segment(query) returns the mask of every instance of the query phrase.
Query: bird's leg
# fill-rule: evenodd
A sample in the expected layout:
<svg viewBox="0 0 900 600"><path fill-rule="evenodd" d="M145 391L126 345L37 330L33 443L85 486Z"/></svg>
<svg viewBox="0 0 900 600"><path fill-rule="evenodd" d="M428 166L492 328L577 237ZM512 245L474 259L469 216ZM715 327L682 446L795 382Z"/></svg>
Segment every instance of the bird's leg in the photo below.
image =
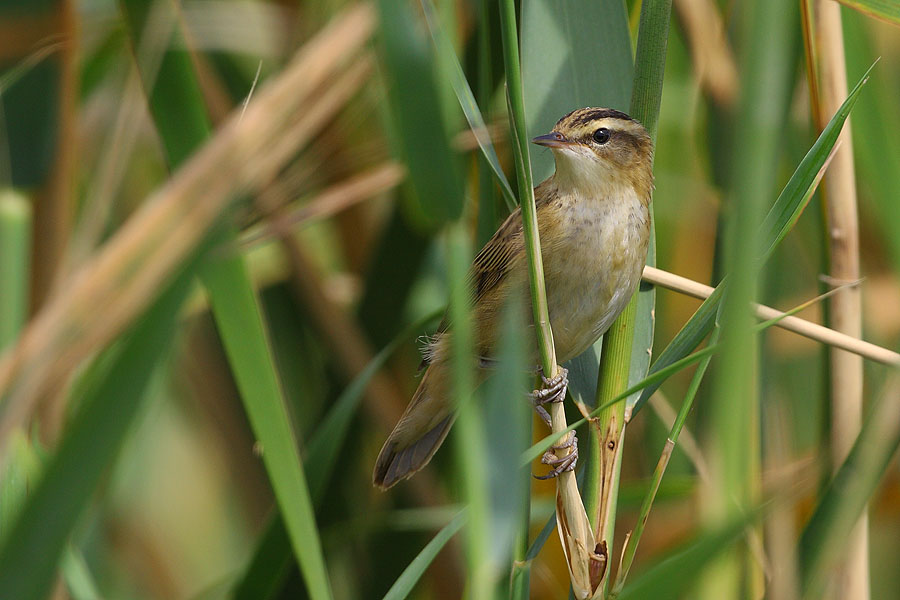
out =
<svg viewBox="0 0 900 600"><path fill-rule="evenodd" d="M560 367L559 373L550 380L541 373L542 387L531 392L530 396L533 404L536 411L547 426L551 428L551 420L548 411L542 406L545 404L564 401L568 385L568 381L567 377L568 373L567 369Z"/></svg>
<svg viewBox="0 0 900 600"><path fill-rule="evenodd" d="M541 378L543 385L540 389L534 390L530 395L535 409L547 426L552 428L552 421L548 412L543 406L547 403L564 402L568 384L568 371L564 368L560 368L559 372L554 378L550 379L541 374ZM541 462L554 467L549 473L543 476L534 476L538 479L543 480L559 476L562 472L574 470L578 455L577 440L575 432L565 438L565 441L555 445L543 455ZM565 456L558 456L556 450L571 449Z"/></svg>
<svg viewBox="0 0 900 600"><path fill-rule="evenodd" d="M550 472L543 476L534 475L535 479L544 480L556 477L566 471L572 471L575 467L578 455L577 438L573 430L571 436L567 436L567 440L560 444L552 446L542 457L541 462L554 467ZM567 455L561 457L552 451L567 448L572 448Z"/></svg>

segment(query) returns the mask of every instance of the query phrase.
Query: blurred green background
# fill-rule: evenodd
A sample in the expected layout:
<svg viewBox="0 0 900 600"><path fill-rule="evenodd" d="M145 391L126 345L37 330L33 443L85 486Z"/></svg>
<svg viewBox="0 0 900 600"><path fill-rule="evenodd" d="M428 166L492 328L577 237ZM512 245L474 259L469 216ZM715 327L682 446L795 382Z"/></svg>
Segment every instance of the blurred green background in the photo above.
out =
<svg viewBox="0 0 900 600"><path fill-rule="evenodd" d="M266 431L306 460L311 502L331 589L335 598L381 598L427 542L458 511L460 476L449 447L417 478L384 494L370 485L376 452L416 387L422 337L433 331L448 297L447 222L458 218L476 250L509 212L459 108L446 55L436 52L419 2L381 3L352 58L332 69L298 105L309 121L284 132L305 137L280 163L260 162L272 174L236 196L196 240L201 253L180 255L148 294L157 302L142 321L146 304L92 346L89 329L58 338L64 373L40 355L28 364L31 381L50 381L34 394L0 370L3 423L0 588L23 598L313 598L275 516L293 501L269 473L296 468L259 432ZM0 1L0 208L0 346L10 370L18 333L49 308L64 305L71 284L125 225L150 228L137 211L241 108L287 70L294 54L328 55L309 42L362 3L242 0L53 0L25 2ZM747 2L673 1L656 151L654 203L658 267L707 284L722 277L721 234L736 145L740 119L738 97L745 74L738 51ZM900 346L900 36L893 7L885 21L842 6L847 78L851 87L880 56L851 116L859 203L864 339L890 349ZM774 328L762 334L756 379L760 438L762 496L796 484L775 535L765 519L758 571L766 575L765 597L788 599L771 584L785 550L772 544L796 545L828 482L829 403L826 353L820 344ZM540 135L573 106L559 105L563 87L613 108L628 109L640 0L572 3L523 0L520 27L529 135ZM712 403L728 403L704 384L671 461L636 558L636 574L656 564L703 529L703 481L709 474ZM497 4L488 0L436 0L440 28L449 37L480 107L503 168L512 177ZM779 82L772 82L773 143L775 182L763 182L769 207L815 140L799 7L790 2ZM691 372L674 375L632 423L626 436L617 540L631 528ZM820 294L824 250L822 209L817 195L763 272L759 302L786 310ZM895 456L869 499L871 598L900 598L900 476ZM467 579L464 545L455 539L443 549L411 595L418 598L460 598ZM553 534L531 567L531 598L561 598L569 592L560 544ZM663 289L656 294L654 355L663 350L700 303ZM867 361L863 394L867 405L876 399L900 396L897 372ZM554 483L532 483L532 538L540 531L554 507ZM110 302L83 311L111 317L135 298L116 294L117 280L108 280ZM330 468L312 474L308 458L318 435ZM535 181L551 173L550 152L534 150ZM279 381L285 411L254 408L250 398L278 398ZM164 240L134 267L151 270L168 246ZM347 406L346 428L327 426L336 406ZM13 415L11 397L34 397L25 414ZM268 336L275 367L253 353ZM264 329L255 324L251 289L257 290ZM822 323L819 303L798 316ZM27 507L45 473L42 501ZM367 389L350 386L365 370ZM301 521L289 519L289 531L303 532Z"/></svg>

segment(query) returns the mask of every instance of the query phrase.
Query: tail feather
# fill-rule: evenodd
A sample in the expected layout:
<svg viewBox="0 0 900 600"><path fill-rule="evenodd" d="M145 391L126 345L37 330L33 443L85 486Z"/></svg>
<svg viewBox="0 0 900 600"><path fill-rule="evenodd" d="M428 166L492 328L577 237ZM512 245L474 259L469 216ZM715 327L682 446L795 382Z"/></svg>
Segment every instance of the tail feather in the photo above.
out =
<svg viewBox="0 0 900 600"><path fill-rule="evenodd" d="M430 460L446 437L454 420L451 414L410 445L402 448L398 448L398 443L389 438L382 449L376 462L373 478L374 484L383 489L388 489L398 482L411 476L423 468Z"/></svg>
<svg viewBox="0 0 900 600"><path fill-rule="evenodd" d="M430 460L446 437L455 417L452 405L447 393L445 365L440 360L427 368L417 390L405 412L385 443L377 459L373 476L374 485L386 489L422 469Z"/></svg>

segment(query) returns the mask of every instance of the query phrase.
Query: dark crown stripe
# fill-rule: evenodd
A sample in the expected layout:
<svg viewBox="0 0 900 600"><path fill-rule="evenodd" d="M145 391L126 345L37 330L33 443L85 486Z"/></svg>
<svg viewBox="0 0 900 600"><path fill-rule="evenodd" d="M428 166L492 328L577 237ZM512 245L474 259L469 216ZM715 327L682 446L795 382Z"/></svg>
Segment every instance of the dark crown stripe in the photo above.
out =
<svg viewBox="0 0 900 600"><path fill-rule="evenodd" d="M634 121L631 117L625 113L614 109L602 108L591 109L587 108L574 110L558 121L557 126L568 121L570 126L580 126L596 120L607 118L613 118L628 121Z"/></svg>

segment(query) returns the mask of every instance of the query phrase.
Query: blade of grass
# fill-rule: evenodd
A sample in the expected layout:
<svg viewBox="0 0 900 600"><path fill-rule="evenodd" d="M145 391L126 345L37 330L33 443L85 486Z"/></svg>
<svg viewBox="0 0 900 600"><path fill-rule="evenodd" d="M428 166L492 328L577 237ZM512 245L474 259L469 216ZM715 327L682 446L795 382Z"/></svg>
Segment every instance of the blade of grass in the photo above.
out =
<svg viewBox="0 0 900 600"><path fill-rule="evenodd" d="M634 295L604 337L596 395L596 405L601 407L628 385L630 378L641 379L649 368L649 351L652 344L652 316L654 309L654 297L645 295L641 306L642 312L638 314L638 295ZM671 8L671 0L648 0L642 3L630 108L631 115L643 124L655 144L666 56ZM595 530L595 536L599 543L605 543L609 556L613 554L617 501L626 419L627 403L618 403L600 412L596 421L591 421L602 456L598 489L588 489L588 508ZM635 340L636 319L641 321L642 337ZM631 362L634 352L641 358L633 374ZM608 589L609 577L604 580L604 590ZM655 246L653 229L651 231L651 245ZM648 257L652 264L655 258L651 252Z"/></svg>
<svg viewBox="0 0 900 600"><path fill-rule="evenodd" d="M481 1L479 5L479 21L477 29L477 103L485 107L488 121L492 115L492 102L496 85L492 60L492 41L496 39L492 25L493 6L491 2ZM478 192L478 222L475 248L481 248L491 238L501 220L497 211L496 187L489 172L496 173L488 158L482 155L477 160ZM516 206L516 199L513 193L512 206ZM510 200L505 200L508 206ZM505 185L510 186L508 180Z"/></svg>
<svg viewBox="0 0 900 600"><path fill-rule="evenodd" d="M900 25L900 4L893 0L836 0L839 2L862 13L895 25Z"/></svg>
<svg viewBox="0 0 900 600"><path fill-rule="evenodd" d="M30 442L22 432L17 432L8 442L3 454L3 460L0 466L0 544L7 538L20 513L25 502L28 489L34 486L41 470Z"/></svg>
<svg viewBox="0 0 900 600"><path fill-rule="evenodd" d="M510 398L527 398L529 381L521 318L523 309L520 298L512 297L504 308L501 325L501 334L497 355L498 363L483 387L484 392L480 401L479 421L483 430L487 452L481 459L488 467L491 518L490 541L490 564L495 581L501 581L511 562L520 568L514 571L513 578L521 577L520 595L527 591L529 565L523 560L528 550L528 535L530 522L529 497L531 486L531 471L520 464L518 459L521 451L529 446L532 438L532 412L527 402L509 402Z"/></svg>
<svg viewBox="0 0 900 600"><path fill-rule="evenodd" d="M462 222L450 226L448 234L448 274L450 294L449 316L453 326L451 339L452 359L452 389L458 404L458 410L455 428L455 446L462 486L462 497L465 501L468 513L468 523L466 534L467 589L473 598L489 598L495 594L490 559L490 532L492 525L486 463L487 445L478 412L479 394L475 391L473 337L474 332L470 305L471 299L466 280L472 256L470 244Z"/></svg>
<svg viewBox="0 0 900 600"><path fill-rule="evenodd" d="M205 264L200 276L208 292L210 304L228 356L253 430L262 447L262 456L297 559L312 598L330 598L331 592L306 477L272 357L259 304L243 256L235 255L217 259ZM236 237L231 230L226 237L232 243Z"/></svg>
<svg viewBox="0 0 900 600"><path fill-rule="evenodd" d="M759 406L756 381L757 341L753 333L755 320L751 307L757 296L761 263L758 258L763 248L759 230L765 214L764 203L775 182L775 165L781 121L787 107L790 64L786 60L790 28L797 13L796 8L774 0L745 7L740 20L741 42L739 56L743 78L740 92L733 152L734 160L728 200L729 209L723 239L725 271L728 275L728 293L724 295L720 316L722 349L720 367L714 373L712 395L719 400L712 405L711 476L703 518L704 523L714 526L739 518L743 511L757 503L759 494L760 446ZM753 558L743 549L725 554L701 579L701 597L756 597L761 594L762 574Z"/></svg>
<svg viewBox="0 0 900 600"><path fill-rule="evenodd" d="M0 97L33 69L62 48L63 42L57 40L51 37L31 53L18 61L14 66L5 69L0 76ZM3 165L1 172L5 177L5 181L9 181L8 165Z"/></svg>
<svg viewBox="0 0 900 600"><path fill-rule="evenodd" d="M507 99L509 111L513 151L520 194L525 197L520 201L529 268L529 277L535 329L543 371L550 378L558 372L546 301L546 293L537 224L528 138L525 115L524 96L519 58L518 41L514 4L508 0L503 0L500 5L501 23L505 70L507 79Z"/></svg>
<svg viewBox="0 0 900 600"><path fill-rule="evenodd" d="M66 586L73 600L100 600L102 597L83 556L75 547L69 546L63 555L61 567Z"/></svg>
<svg viewBox="0 0 900 600"><path fill-rule="evenodd" d="M878 60L875 60L869 67L849 93L844 101L835 112L795 171L764 219L759 234L765 248L762 254L762 260L766 261L777 246L791 230L803 212L829 164L844 124Z"/></svg>
<svg viewBox="0 0 900 600"><path fill-rule="evenodd" d="M629 572L652 507L673 451L693 404L694 399L711 360L712 356L707 356L701 360L694 374L687 390L677 417L671 428L662 453L654 470L649 488L642 503L635 528L626 538L623 547L622 556L610 597L614 598L621 593ZM710 345L715 345L719 339L715 330L710 340Z"/></svg>
<svg viewBox="0 0 900 600"><path fill-rule="evenodd" d="M29 201L17 192L8 189L0 191L0 353L17 338L27 316L28 296L29 251L31 242L31 213Z"/></svg>
<svg viewBox="0 0 900 600"><path fill-rule="evenodd" d="M408 4L391 0L379 0L377 4L381 30L380 39L388 84L388 95L393 117L392 121L397 133L396 142L408 168L416 202L409 207L413 216L424 225L432 228L461 215L463 206L461 189L456 157L451 149L448 131L434 77L434 59L426 42L417 27Z"/></svg>
<svg viewBox="0 0 900 600"><path fill-rule="evenodd" d="M253 430L263 449L263 459L296 556L311 597L325 599L332 597L306 479L269 344L260 306L243 256L232 250L218 252L203 264L200 275L209 297L210 306ZM210 126L199 83L188 51L176 48L187 48L181 29L176 25L172 34L180 41L163 56L157 77L145 82L151 113L171 165L178 166L203 144L209 136ZM134 32L146 31L150 4L141 0L121 0L123 10L132 32L133 46L139 46ZM229 225L222 228L215 238L215 245L230 248L236 243L237 232ZM174 14L168 17L178 23Z"/></svg>
<svg viewBox="0 0 900 600"><path fill-rule="evenodd" d="M513 0L502 0L500 4L501 35L507 84L507 99L512 137L512 149L515 160L526 251L534 326L543 374L548 377L555 377L559 372L549 318L535 204L525 113L524 94L519 56L519 45L514 4ZM592 580L592 566L599 557L594 551L595 544L573 472L565 471L557 479L557 522L569 569L570 578L577 597L584 598L592 596L596 586ZM563 402L551 403L550 412L553 432L567 427ZM571 452L563 450L561 454Z"/></svg>
<svg viewBox="0 0 900 600"><path fill-rule="evenodd" d="M310 438L304 462L313 506L318 508L323 500L327 484L333 474L338 455L346 440L354 416L368 385L374 376L383 366L399 345L413 337L429 323L440 318L445 311L439 310L408 326L377 354L343 391L321 424ZM236 599L261 600L274 597L279 590L290 565L291 545L280 514L276 512L271 518L243 575L235 585L232 597Z"/></svg>
<svg viewBox="0 0 900 600"><path fill-rule="evenodd" d="M748 525L755 521L760 511L756 509L709 533L703 534L693 541L688 543L679 550L669 553L667 557L639 577L630 585L624 588L621 594L613 597L623 600L636 600L646 598L680 598L689 587L696 582L699 573L713 559L720 555L735 543L745 531Z"/></svg>
<svg viewBox="0 0 900 600"><path fill-rule="evenodd" d="M307 470L310 490L315 506L322 501L326 485L332 474L341 448L346 438L354 416L368 384L376 373L380 370L399 345L413 337L430 323L440 318L444 311L440 310L432 313L406 327L386 346L381 350L341 393L326 417L309 440L307 456L304 460Z"/></svg>
<svg viewBox="0 0 900 600"><path fill-rule="evenodd" d="M523 0L521 10L522 77L529 108L526 118L527 129L532 136L548 133L559 118L577 108L593 106L627 110L632 87L633 67L630 37L624 3L613 0ZM531 161L535 181L541 181L553 173L554 159L550 150L533 153Z"/></svg>
<svg viewBox="0 0 900 600"><path fill-rule="evenodd" d="M834 568L842 562L848 537L888 468L900 444L900 420L896 417L900 411L900 396L895 375L885 387L886 391L871 410L851 450L822 495L814 512L804 530L799 545L804 599L821 598L827 581L832 577Z"/></svg>
<svg viewBox="0 0 900 600"><path fill-rule="evenodd" d="M465 511L460 513L433 538L408 566L387 593L383 600L402 600L408 597L416 584L427 568L450 539L460 530L467 520L467 515Z"/></svg>
<svg viewBox="0 0 900 600"><path fill-rule="evenodd" d="M429 30L436 49L445 63L450 66L450 71L447 75L466 118L487 163L496 177L508 209L511 213L517 205L516 199L509 182L502 169L487 130L486 125L452 45L440 26L432 0L420 0Z"/></svg>
<svg viewBox="0 0 900 600"><path fill-rule="evenodd" d="M890 167L900 162L900 140L894 136L884 136L881 132L897 130L900 126L900 114L893 110L897 78L892 70L886 69L869 84L870 90L859 100L859 106L854 115L854 127L860 139L864 139L867 143L854 145L859 173L859 183L867 193L862 194L863 207L874 212L872 223L879 227L881 238L889 249L895 271L900 267L900 203L895 201L896 190L900 189L900 172ZM859 14L849 12L843 15L844 33L847 39L846 49L850 72L858 72L868 66L881 50L875 48L866 17Z"/></svg>
<svg viewBox="0 0 900 600"><path fill-rule="evenodd" d="M229 596L233 600L272 600L279 597L290 572L292 561L291 544L281 514L276 510L270 517L265 529L256 545L254 552L243 573L236 582Z"/></svg>
<svg viewBox="0 0 900 600"><path fill-rule="evenodd" d="M39 483L33 491L0 550L0 597L24 600L38 600L46 597L55 581L54 574L69 535L83 509L89 501L103 473L118 453L128 429L138 412L150 379L171 347L176 331L179 308L187 296L197 262L196 256L125 337L113 362L103 378L85 392L80 409L64 432L55 454L50 460Z"/></svg>
<svg viewBox="0 0 900 600"><path fill-rule="evenodd" d="M676 362L697 348L712 330L717 312L725 287L724 282L719 284L677 333L649 369L649 373L653 374ZM662 382L645 387L632 410L632 417L642 409L654 392L658 389Z"/></svg>

